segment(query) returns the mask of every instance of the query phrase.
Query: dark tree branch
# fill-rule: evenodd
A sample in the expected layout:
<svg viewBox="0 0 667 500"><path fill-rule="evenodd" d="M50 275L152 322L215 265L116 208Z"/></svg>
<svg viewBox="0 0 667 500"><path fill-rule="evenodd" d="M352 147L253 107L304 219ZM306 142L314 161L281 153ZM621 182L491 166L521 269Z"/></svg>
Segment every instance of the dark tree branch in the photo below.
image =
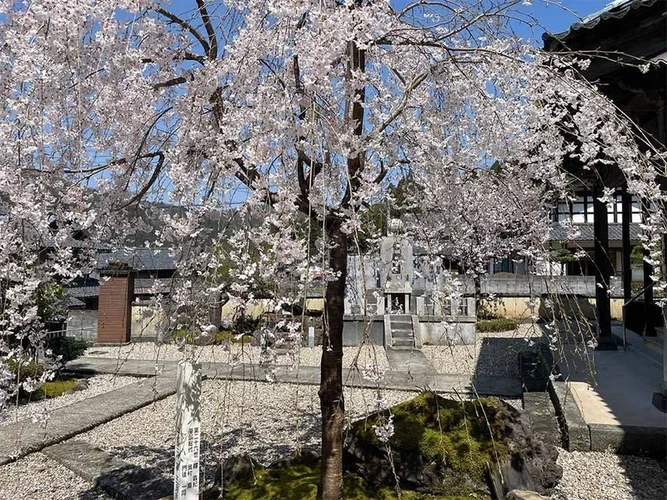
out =
<svg viewBox="0 0 667 500"><path fill-rule="evenodd" d="M131 198L130 200L119 207L118 210L121 210L141 200L143 197L153 185L155 183L159 176L163 167L164 161L164 154L161 152L155 152L142 155L138 158L151 158L158 157L158 162L149 180L136 195Z"/></svg>
<svg viewBox="0 0 667 500"><path fill-rule="evenodd" d="M208 40L211 48L206 52L211 60L218 58L218 49L217 38L208 12L205 4L204 0L197 0L198 9L208 35Z"/></svg>
<svg viewBox="0 0 667 500"><path fill-rule="evenodd" d="M155 7L155 12L165 17L193 35L195 39L199 42L203 49L206 54L209 54L211 48L209 44L199 32L198 30L194 28L191 24L172 13L160 7Z"/></svg>

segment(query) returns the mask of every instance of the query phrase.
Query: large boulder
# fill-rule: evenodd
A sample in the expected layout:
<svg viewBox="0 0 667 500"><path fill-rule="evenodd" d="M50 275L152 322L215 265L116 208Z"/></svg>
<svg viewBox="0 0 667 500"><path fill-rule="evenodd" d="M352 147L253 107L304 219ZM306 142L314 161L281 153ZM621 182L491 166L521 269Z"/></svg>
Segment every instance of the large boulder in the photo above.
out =
<svg viewBox="0 0 667 500"><path fill-rule="evenodd" d="M558 450L533 438L526 421L520 412L497 398L482 398L477 401L456 401L445 399L432 392L425 392L411 400L351 424L346 440L346 468L365 478L375 486L399 484L402 488L435 495L457 495L466 496L472 493L489 494L489 472L508 463L520 471L519 476L531 478L518 486L548 495L562 473L555 462ZM377 437L387 425L390 415L394 433L385 443ZM510 491L501 484L504 493Z"/></svg>

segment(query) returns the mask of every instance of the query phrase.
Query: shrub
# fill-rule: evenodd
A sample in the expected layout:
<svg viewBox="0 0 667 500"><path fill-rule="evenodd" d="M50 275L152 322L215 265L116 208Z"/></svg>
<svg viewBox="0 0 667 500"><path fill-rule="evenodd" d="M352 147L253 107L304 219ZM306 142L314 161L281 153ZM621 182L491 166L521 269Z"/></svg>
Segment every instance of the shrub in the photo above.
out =
<svg viewBox="0 0 667 500"><path fill-rule="evenodd" d="M239 337L231 331L223 330L216 333L214 337L215 341L215 344L220 344L225 342L230 341L234 343L251 343L253 339L252 335L245 334Z"/></svg>
<svg viewBox="0 0 667 500"><path fill-rule="evenodd" d="M72 337L67 337L63 336L61 337L54 337L47 342L47 347L52 350L54 356L62 356L60 362L64 364L77 358L83 355L89 344L84 340L79 339Z"/></svg>
<svg viewBox="0 0 667 500"><path fill-rule="evenodd" d="M183 340L187 344L192 344L195 338L194 333L186 329L177 329L172 334L172 338L174 341Z"/></svg>
<svg viewBox="0 0 667 500"><path fill-rule="evenodd" d="M23 359L19 361L15 359L9 359L7 362L8 370L15 376L15 380L22 381L26 380L28 378L39 378L43 374L45 370L43 365L36 361L32 361L27 359Z"/></svg>
<svg viewBox="0 0 667 500"><path fill-rule="evenodd" d="M499 332L515 330L518 325L516 321L511 319L505 318L497 318L495 319L486 319L477 321L476 326L477 332L483 333L486 332Z"/></svg>

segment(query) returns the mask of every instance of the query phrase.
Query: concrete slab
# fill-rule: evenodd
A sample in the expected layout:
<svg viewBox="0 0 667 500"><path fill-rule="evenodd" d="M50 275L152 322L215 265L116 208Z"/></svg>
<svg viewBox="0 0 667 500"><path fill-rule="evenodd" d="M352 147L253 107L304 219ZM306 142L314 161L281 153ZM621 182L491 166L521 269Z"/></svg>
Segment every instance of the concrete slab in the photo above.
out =
<svg viewBox="0 0 667 500"><path fill-rule="evenodd" d="M590 430L583 417L576 402L569 386L564 382L550 380L548 386L548 391L557 414L562 435L564 447L569 451L590 451L591 447L591 443Z"/></svg>
<svg viewBox="0 0 667 500"><path fill-rule="evenodd" d="M523 396L523 401L524 409L528 415L535 436L542 441L553 446L563 446L562 438L555 409L548 392L526 392Z"/></svg>
<svg viewBox="0 0 667 500"><path fill-rule="evenodd" d="M667 428L667 415L653 406L653 394L660 390L662 382L662 364L636 350L600 351L567 345L563 349L564 358L558 362L563 377L568 380L573 393L587 424L616 425Z"/></svg>
<svg viewBox="0 0 667 500"><path fill-rule="evenodd" d="M147 379L52 411L46 427L27 419L4 427L0 437L0 466L33 452L38 451L50 445L61 442L120 416L143 407L154 401L162 399L175 393L176 389L175 377L162 377L155 379Z"/></svg>
<svg viewBox="0 0 667 500"><path fill-rule="evenodd" d="M124 461L84 441L69 441L44 448L42 452L105 492L115 498L138 500L152 500L168 496L173 492L173 482L160 477L156 477L153 473Z"/></svg>
<svg viewBox="0 0 667 500"><path fill-rule="evenodd" d="M399 349L387 348L386 353L391 371L410 373L434 373L436 370L420 349Z"/></svg>
<svg viewBox="0 0 667 500"><path fill-rule="evenodd" d="M468 395L479 395L520 398L523 392L521 382L518 378L494 376L475 376L452 374L439 374L432 370L415 370L411 372L388 370L380 381L364 378L358 370L350 369L343 369L344 385L349 387L382 388L396 390L418 391L428 389L443 393L460 393ZM115 361L103 358L83 357L67 365L67 369L74 372L95 373L114 373L123 374L130 373L148 376L155 371L155 362L137 360L131 365L122 364L118 365ZM204 378L215 379L266 381L266 371L257 365L249 364L238 364L233 366L221 363L202 363L202 374ZM290 370L287 366L278 366L275 373L277 382L300 384L320 385L320 367L300 366ZM165 373L175 372L176 362L163 362Z"/></svg>
<svg viewBox="0 0 667 500"><path fill-rule="evenodd" d="M597 424L590 424L591 446L591 451L598 451L602 452L609 451L620 454L649 456L663 461L667 455L667 429L663 428Z"/></svg>

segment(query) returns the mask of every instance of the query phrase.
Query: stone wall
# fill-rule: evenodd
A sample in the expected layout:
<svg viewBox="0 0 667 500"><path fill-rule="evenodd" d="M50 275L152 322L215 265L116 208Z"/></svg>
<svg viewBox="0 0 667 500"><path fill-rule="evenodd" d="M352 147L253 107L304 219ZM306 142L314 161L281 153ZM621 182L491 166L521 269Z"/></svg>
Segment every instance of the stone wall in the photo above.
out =
<svg viewBox="0 0 667 500"><path fill-rule="evenodd" d="M365 328L369 327L368 323L364 321L363 317L346 317L344 321L343 334L343 346L355 346L360 344L365 334ZM370 326L368 333L370 337L370 342L376 345L384 346L384 324L382 315L377 317L369 318Z"/></svg>
<svg viewBox="0 0 667 500"><path fill-rule="evenodd" d="M493 301L481 300L482 307L495 315L518 319L528 319L533 313L543 317L548 317L552 314L545 308L545 304L543 300L539 298L532 299L535 308L531 310L528 306L529 297L499 297ZM562 295L557 297L550 297L548 300L557 307L559 311L572 315L576 315L580 314L587 319L595 319L595 306L596 300L593 298ZM611 315L613 320L622 320L623 313L622 308L623 302L622 298L611 298Z"/></svg>
<svg viewBox="0 0 667 500"><path fill-rule="evenodd" d="M169 318L167 312L160 310L156 310L150 306L133 304L132 309L131 338L134 341L144 338L152 339L159 338L167 332L169 325Z"/></svg>
<svg viewBox="0 0 667 500"><path fill-rule="evenodd" d="M413 322L416 338L418 343L429 345L470 345L475 344L475 322L446 323L439 321L426 321L421 317L418 323Z"/></svg>

